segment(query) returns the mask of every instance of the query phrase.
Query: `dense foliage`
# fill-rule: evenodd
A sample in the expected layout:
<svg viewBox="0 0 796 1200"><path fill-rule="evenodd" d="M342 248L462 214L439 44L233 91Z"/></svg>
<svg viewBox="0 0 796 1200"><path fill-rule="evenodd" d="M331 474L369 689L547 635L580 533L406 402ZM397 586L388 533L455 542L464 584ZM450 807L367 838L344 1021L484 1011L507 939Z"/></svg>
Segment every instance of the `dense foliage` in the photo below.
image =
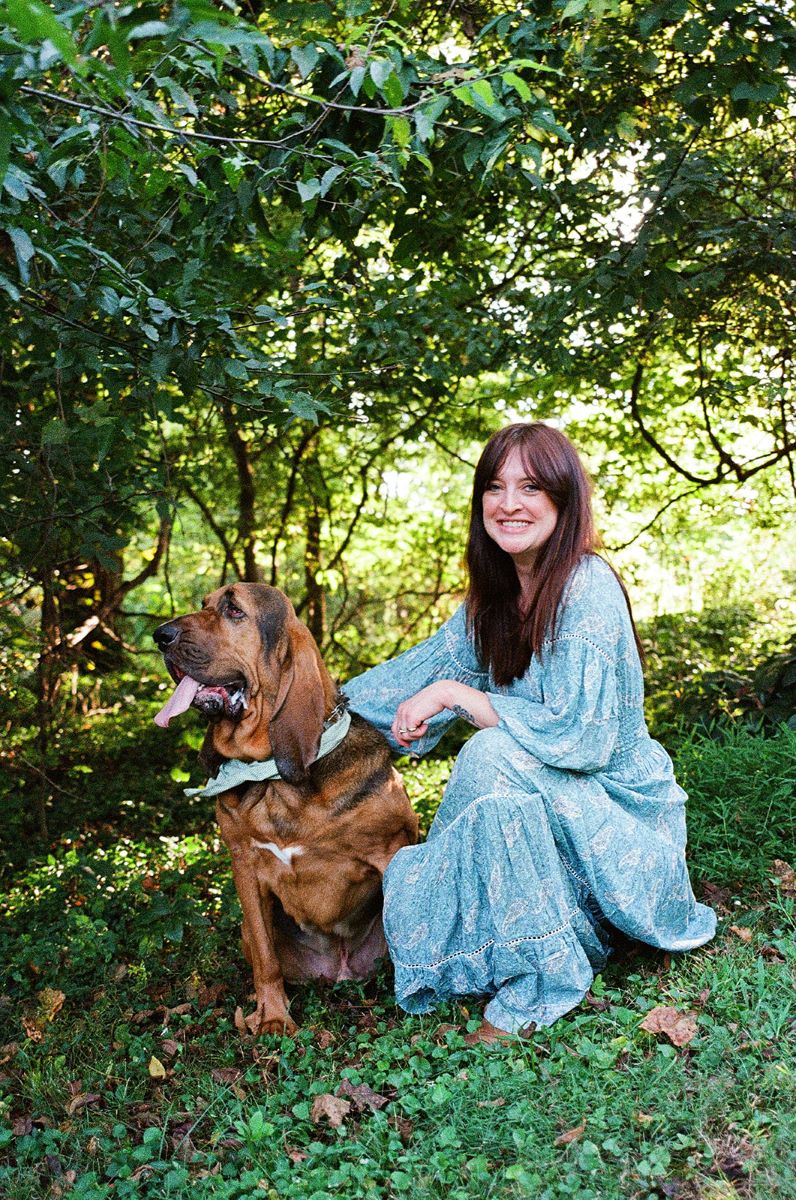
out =
<svg viewBox="0 0 796 1200"><path fill-rule="evenodd" d="M338 568L362 509L398 447L422 438L457 449L495 420L494 398L533 397L542 414L587 399L585 439L601 442L605 492L626 491L626 469L650 463L651 449L695 490L717 480L747 481L790 457L792 315L785 299L793 280L792 129L784 117L796 43L788 17L768 3L630 6L617 0L534 5L532 11L416 3L252 6L238 14L201 0L171 5L71 5L12 0L2 38L2 284L10 310L0 333L5 423L2 477L7 586L38 584L50 640L76 646L82 607L107 624L133 582L161 566L176 506L191 506L220 545L226 571L284 576L290 521L302 530L307 569L302 589L320 630L324 571ZM139 528L150 530L149 558L123 583L121 557Z"/></svg>

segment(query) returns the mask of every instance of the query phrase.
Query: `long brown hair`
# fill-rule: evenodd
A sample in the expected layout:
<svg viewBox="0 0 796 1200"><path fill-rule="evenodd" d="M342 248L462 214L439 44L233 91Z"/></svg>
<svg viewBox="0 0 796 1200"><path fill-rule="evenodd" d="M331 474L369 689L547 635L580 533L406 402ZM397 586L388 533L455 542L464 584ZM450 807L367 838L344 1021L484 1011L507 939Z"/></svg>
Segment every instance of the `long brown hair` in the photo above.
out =
<svg viewBox="0 0 796 1200"><path fill-rule="evenodd" d="M475 470L467 554L469 582L466 604L468 621L481 663L489 668L497 685L507 685L527 671L533 653L540 654L545 638L554 634L564 589L575 567L585 555L596 551L600 545L591 509L591 483L574 447L564 433L540 422L511 424L493 435L486 445ZM540 547L534 564L533 587L528 611L523 618L519 612L520 583L512 557L498 546L485 530L483 519L483 495L488 485L495 479L511 450L518 449L525 472L553 502L557 512L557 522L548 540Z"/></svg>

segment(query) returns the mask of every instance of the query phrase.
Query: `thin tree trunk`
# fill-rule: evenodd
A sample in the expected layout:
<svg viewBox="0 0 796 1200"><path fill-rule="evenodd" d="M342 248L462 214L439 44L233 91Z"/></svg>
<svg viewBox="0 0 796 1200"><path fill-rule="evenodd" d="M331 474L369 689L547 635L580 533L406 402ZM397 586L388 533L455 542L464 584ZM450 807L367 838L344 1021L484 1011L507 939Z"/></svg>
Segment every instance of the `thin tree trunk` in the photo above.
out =
<svg viewBox="0 0 796 1200"><path fill-rule="evenodd" d="M321 517L317 508L313 507L308 516L304 565L305 575L306 622L317 643L321 645L325 639L326 625L326 592L319 578L321 569Z"/></svg>
<svg viewBox="0 0 796 1200"><path fill-rule="evenodd" d="M256 559L255 547L256 533L256 486L247 443L242 437L235 421L230 401L223 399L221 406L222 417L237 471L239 488L238 515L238 525L239 541L243 548L243 563L246 582L261 582L264 578L263 571Z"/></svg>
<svg viewBox="0 0 796 1200"><path fill-rule="evenodd" d="M53 707L57 698L60 682L59 664L57 647L60 643L60 627L57 604L51 578L48 573L41 577L42 595L40 626L40 637L41 641L37 666L37 686L36 705L38 730L37 735L37 748L40 767L39 785L36 790L35 812L39 833L45 840L49 835L46 808L49 797L48 761L53 721Z"/></svg>

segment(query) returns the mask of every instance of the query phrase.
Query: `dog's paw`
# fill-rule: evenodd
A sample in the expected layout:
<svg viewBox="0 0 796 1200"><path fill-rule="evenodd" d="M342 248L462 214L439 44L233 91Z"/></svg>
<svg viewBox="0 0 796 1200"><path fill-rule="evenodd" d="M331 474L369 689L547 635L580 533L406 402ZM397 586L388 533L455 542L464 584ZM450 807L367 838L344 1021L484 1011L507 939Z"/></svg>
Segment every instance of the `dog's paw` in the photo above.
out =
<svg viewBox="0 0 796 1200"><path fill-rule="evenodd" d="M246 1018L246 1024L256 1036L263 1034L294 1037L299 1027L286 1012L275 1015L258 1009Z"/></svg>

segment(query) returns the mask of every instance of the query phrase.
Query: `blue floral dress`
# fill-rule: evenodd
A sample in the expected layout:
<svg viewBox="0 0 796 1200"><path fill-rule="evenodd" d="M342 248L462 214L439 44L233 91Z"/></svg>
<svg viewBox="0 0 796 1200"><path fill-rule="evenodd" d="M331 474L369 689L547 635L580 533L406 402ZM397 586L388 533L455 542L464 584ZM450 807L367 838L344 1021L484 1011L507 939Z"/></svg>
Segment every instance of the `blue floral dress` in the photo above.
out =
<svg viewBox="0 0 796 1200"><path fill-rule="evenodd" d="M409 1012L427 1012L445 998L473 993L492 996L484 1014L495 1026L513 1033L529 1023L548 1025L581 1001L610 950L611 927L653 946L681 952L704 944L715 934L715 913L694 899L686 864L685 792L676 783L668 753L648 735L643 713L643 678L625 599L614 574L603 560L591 554L582 560L567 585L555 634L533 658L526 674L505 687L495 686L480 665L466 627L464 605L433 637L344 685L352 708L377 726L401 753L389 730L398 704L435 680L454 679L487 693L499 717L498 726L476 732L460 751L426 843L398 850L384 876L384 925L394 966L398 1003ZM427 735L412 745L420 755L431 749L456 716L447 710L431 720Z"/></svg>

